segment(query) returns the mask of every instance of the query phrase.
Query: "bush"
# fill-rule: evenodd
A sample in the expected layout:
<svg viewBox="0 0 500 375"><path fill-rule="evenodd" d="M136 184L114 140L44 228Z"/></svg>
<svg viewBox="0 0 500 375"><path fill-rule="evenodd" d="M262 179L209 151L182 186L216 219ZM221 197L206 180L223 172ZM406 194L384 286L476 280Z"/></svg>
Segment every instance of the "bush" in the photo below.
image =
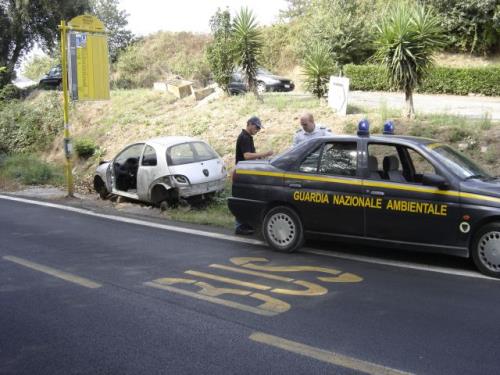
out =
<svg viewBox="0 0 500 375"><path fill-rule="evenodd" d="M1 88L0 89L0 101L7 101L15 99L20 99L22 95L22 90L12 84L8 84Z"/></svg>
<svg viewBox="0 0 500 375"><path fill-rule="evenodd" d="M32 100L13 100L4 102L0 107L0 153L17 153L39 151L46 149L63 126L62 111L58 93L52 92L48 92L38 96Z"/></svg>
<svg viewBox="0 0 500 375"><path fill-rule="evenodd" d="M0 174L10 179L15 180L27 185L41 185L46 184L61 185L63 182L62 168L58 171L59 168L39 160L35 155L25 154L14 154L4 158L0 166Z"/></svg>
<svg viewBox="0 0 500 375"><path fill-rule="evenodd" d="M94 142L93 140L85 138L81 139L79 139L75 141L74 147L76 153L80 158L87 159L94 155L97 151L98 147Z"/></svg>
<svg viewBox="0 0 500 375"><path fill-rule="evenodd" d="M492 67L472 68L462 68L436 67L430 70L429 74L418 88L417 92L421 93L444 94L466 95L470 93L482 94L488 96L500 96L500 66L490 66ZM351 65L346 66L344 70L345 74L350 80L350 86L352 90L375 91L391 91L384 68L377 65Z"/></svg>

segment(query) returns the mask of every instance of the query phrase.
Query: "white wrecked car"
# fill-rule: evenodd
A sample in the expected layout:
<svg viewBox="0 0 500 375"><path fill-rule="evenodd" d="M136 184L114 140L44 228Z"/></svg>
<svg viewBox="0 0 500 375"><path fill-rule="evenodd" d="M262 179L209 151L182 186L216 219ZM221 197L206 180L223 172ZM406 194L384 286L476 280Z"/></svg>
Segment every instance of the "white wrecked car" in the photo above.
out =
<svg viewBox="0 0 500 375"><path fill-rule="evenodd" d="M206 142L187 137L172 136L152 139L147 141L131 144L126 147L111 161L102 163L97 167L94 179L94 187L103 200L111 194L151 203L158 206L175 205L180 199L191 200L207 198L223 190L227 173L222 159Z"/></svg>

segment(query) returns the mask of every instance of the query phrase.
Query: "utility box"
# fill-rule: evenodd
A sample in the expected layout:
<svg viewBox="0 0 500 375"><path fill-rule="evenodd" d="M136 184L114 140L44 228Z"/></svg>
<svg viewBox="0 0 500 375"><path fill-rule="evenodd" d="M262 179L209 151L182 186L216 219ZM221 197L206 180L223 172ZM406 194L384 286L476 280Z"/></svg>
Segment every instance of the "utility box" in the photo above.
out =
<svg viewBox="0 0 500 375"><path fill-rule="evenodd" d="M153 87L154 90L157 91L163 92L167 92L167 84L164 82L154 82Z"/></svg>
<svg viewBox="0 0 500 375"><path fill-rule="evenodd" d="M210 87L207 87L202 89L196 90L194 90L194 95L196 100L199 101L203 99L214 92L215 91L214 88Z"/></svg>
<svg viewBox="0 0 500 375"><path fill-rule="evenodd" d="M184 98L184 97L192 95L193 91L192 86L192 82L186 80L177 79L173 80L167 81L167 90L178 98Z"/></svg>

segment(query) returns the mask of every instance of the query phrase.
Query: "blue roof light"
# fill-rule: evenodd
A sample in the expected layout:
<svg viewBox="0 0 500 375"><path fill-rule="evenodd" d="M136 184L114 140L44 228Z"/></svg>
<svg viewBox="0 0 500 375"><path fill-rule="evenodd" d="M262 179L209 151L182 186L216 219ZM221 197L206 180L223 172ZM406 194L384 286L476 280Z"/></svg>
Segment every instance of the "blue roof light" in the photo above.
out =
<svg viewBox="0 0 500 375"><path fill-rule="evenodd" d="M369 123L367 119L362 119L358 124L358 128L357 135L360 136L368 136L369 134Z"/></svg>
<svg viewBox="0 0 500 375"><path fill-rule="evenodd" d="M384 123L383 134L390 135L394 135L394 125L393 121L389 120L388 120Z"/></svg>

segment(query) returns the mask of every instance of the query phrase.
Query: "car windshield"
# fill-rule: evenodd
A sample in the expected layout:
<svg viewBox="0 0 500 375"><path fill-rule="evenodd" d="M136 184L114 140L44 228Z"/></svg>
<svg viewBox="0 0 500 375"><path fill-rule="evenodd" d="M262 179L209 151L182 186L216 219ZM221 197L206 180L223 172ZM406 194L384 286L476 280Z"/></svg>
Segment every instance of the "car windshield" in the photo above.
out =
<svg viewBox="0 0 500 375"><path fill-rule="evenodd" d="M471 179L475 178L482 179L493 179L493 177L487 172L470 159L446 145L438 144L432 144L427 147L432 149L438 156L443 163L457 176L462 179Z"/></svg>
<svg viewBox="0 0 500 375"><path fill-rule="evenodd" d="M203 142L189 142L172 146L167 149L167 161L169 165L179 165L192 163L204 161L217 158L217 154L208 145Z"/></svg>

